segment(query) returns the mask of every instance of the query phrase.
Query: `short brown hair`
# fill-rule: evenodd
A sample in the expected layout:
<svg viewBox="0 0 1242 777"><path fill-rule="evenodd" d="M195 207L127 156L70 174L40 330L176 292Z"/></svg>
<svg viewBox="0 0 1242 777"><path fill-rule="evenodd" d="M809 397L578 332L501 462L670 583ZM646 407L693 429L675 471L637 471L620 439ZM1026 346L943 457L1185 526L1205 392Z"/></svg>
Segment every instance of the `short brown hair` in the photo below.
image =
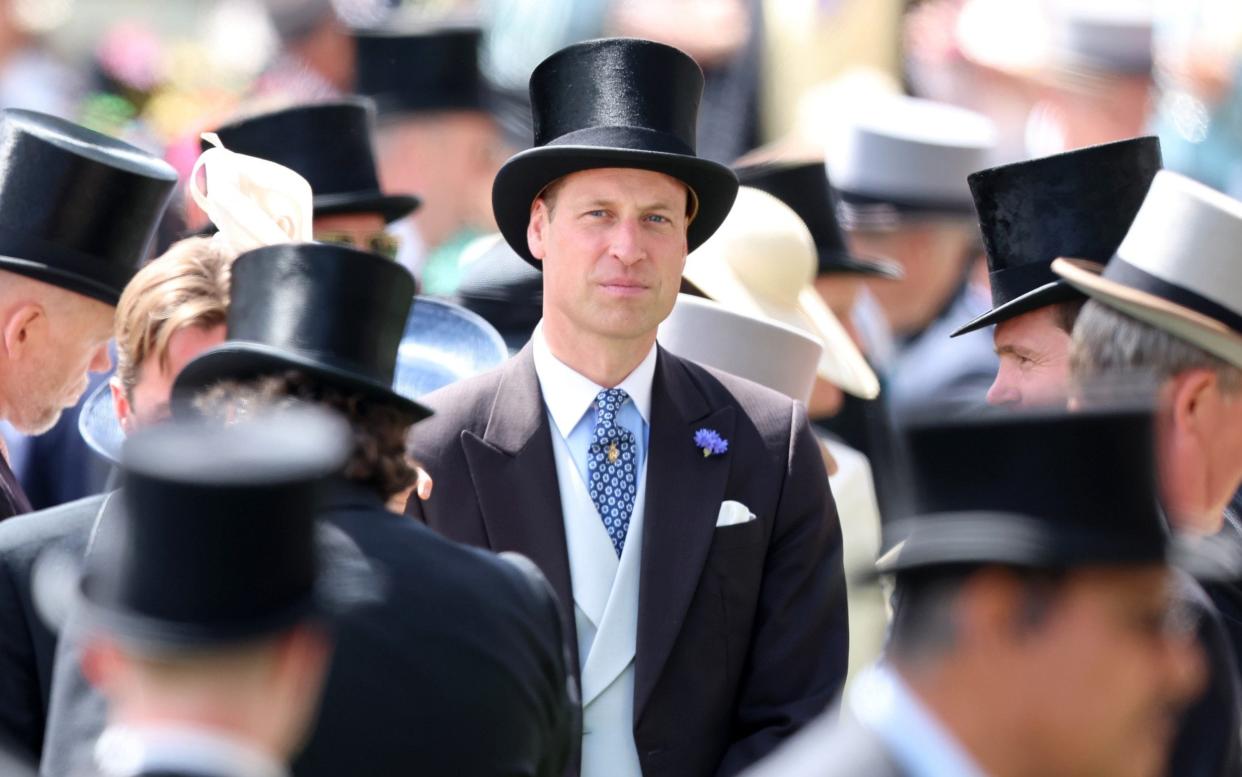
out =
<svg viewBox="0 0 1242 777"><path fill-rule="evenodd" d="M227 421L304 402L328 408L344 417L353 432L353 450L343 472L347 479L368 486L386 500L416 484L417 473L414 463L407 457L406 440L409 429L417 419L412 413L389 403L375 400L358 393L331 386L294 369L280 374L251 379L221 381L199 393L194 402L196 408L209 417Z"/></svg>
<svg viewBox="0 0 1242 777"><path fill-rule="evenodd" d="M126 394L131 395L143 365L153 358L162 368L167 368L169 341L176 332L189 327L209 328L226 322L229 299L230 268L235 255L217 241L203 237L192 237L178 242L138 271L124 289L117 306L114 335L117 349L117 376Z"/></svg>

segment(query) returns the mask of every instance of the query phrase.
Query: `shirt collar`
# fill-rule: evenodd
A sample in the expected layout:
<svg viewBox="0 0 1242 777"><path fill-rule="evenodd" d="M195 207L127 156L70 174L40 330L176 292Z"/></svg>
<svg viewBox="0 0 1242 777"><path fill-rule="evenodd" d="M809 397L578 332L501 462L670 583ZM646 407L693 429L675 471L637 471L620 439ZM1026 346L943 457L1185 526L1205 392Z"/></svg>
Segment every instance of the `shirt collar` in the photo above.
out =
<svg viewBox="0 0 1242 777"><path fill-rule="evenodd" d="M914 777L988 777L967 752L920 701L895 670L883 664L878 664L861 673L847 694L850 711L859 722L880 737L904 770Z"/></svg>
<svg viewBox="0 0 1242 777"><path fill-rule="evenodd" d="M145 772L178 771L246 777L289 777L289 770L270 755L243 741L220 733L179 725L115 726L106 729L96 743L95 754L101 772L109 777L131 777Z"/></svg>
<svg viewBox="0 0 1242 777"><path fill-rule="evenodd" d="M553 355L543 333L541 322L532 334L532 344L534 364L544 399L553 420L562 437L567 437L594 403L596 396L605 389L579 373ZM645 423L649 424L652 389L657 358L657 346L653 344L648 354L632 372L616 386L626 392Z"/></svg>

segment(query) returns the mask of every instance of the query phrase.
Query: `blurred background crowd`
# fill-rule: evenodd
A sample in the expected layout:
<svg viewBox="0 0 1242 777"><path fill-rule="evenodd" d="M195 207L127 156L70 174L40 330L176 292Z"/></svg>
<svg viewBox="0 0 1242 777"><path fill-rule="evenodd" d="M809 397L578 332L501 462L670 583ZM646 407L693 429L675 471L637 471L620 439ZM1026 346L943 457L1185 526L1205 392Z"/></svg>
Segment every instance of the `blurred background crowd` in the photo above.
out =
<svg viewBox="0 0 1242 777"><path fill-rule="evenodd" d="M852 167L871 164L855 145L856 160L833 159L833 141L853 116L874 115L875 100L902 94L968 109L975 124L942 114L894 113L919 142L958 149L962 172L1148 133L1159 135L1165 167L1242 197L1242 5L1233 0L516 0L128 0L1 0L0 5L0 106L30 108L66 117L160 154L188 181L204 133L236 117L291 103L362 94L378 98L377 163L383 191L417 194L423 203L414 214L390 224L384 246L417 275L422 294L455 298L472 260L495 242L490 186L502 161L532 142L527 82L532 68L550 53L578 40L621 34L668 42L694 56L706 74L697 154L732 166L792 158L826 160L833 184L849 186ZM964 181L955 181L963 207L887 231L844 222L854 254L883 259L895 272L838 273L817 287L880 377L888 405L899 410L931 400L983 401L998 368L990 337L983 331L949 342L947 334L989 308L986 263ZM106 468L86 452L76 434L77 418L68 413L51 434L25 441L8 431L13 462L36 509L102 489ZM876 404L822 385L812 400L811 413L869 455L882 482L883 454L868 444ZM168 212L155 253L207 223L189 197L178 197ZM411 33L422 45L391 48L393 32ZM538 298L531 293L527 306L538 320Z"/></svg>

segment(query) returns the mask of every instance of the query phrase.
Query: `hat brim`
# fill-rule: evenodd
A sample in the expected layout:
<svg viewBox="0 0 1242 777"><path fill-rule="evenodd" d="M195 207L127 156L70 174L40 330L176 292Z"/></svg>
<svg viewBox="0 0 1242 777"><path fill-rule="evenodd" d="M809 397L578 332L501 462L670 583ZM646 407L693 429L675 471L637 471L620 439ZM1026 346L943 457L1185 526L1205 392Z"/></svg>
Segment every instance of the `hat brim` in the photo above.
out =
<svg viewBox="0 0 1242 777"><path fill-rule="evenodd" d="M819 376L854 396L867 400L877 398L881 388L878 378L842 325L832 313L812 285L801 289L793 306L784 305L755 294L730 270L725 262L687 262L684 278L705 296L729 307L736 307L746 313L767 317L809 333L821 340L824 347L817 370Z"/></svg>
<svg viewBox="0 0 1242 777"><path fill-rule="evenodd" d="M110 385L106 382L96 388L87 398L78 417L78 428L80 436L92 451L113 465L119 464L121 452L126 436L116 415Z"/></svg>
<svg viewBox="0 0 1242 777"><path fill-rule="evenodd" d="M1005 321L1046 306L1083 298L1084 294L1065 280L1057 280L1027 292L987 312L954 331L949 337L954 337Z"/></svg>
<svg viewBox="0 0 1242 777"><path fill-rule="evenodd" d="M1098 263L1080 259L1058 258L1053 262L1052 269L1073 286L1085 294L1125 314L1192 343L1242 369L1242 335L1221 322L1159 296L1118 283L1103 276L1104 267Z"/></svg>
<svg viewBox="0 0 1242 777"><path fill-rule="evenodd" d="M338 387L354 391L412 414L417 422L433 414L429 408L396 392L392 387L340 367L259 343L243 341L229 341L204 352L186 365L175 380L173 390L174 412L186 412L189 399L195 394L220 381L245 379L290 370L300 371Z"/></svg>
<svg viewBox="0 0 1242 777"><path fill-rule="evenodd" d="M535 199L549 184L572 173L601 168L631 168L663 173L681 181L693 191L698 200L698 211L687 230L688 250L692 251L707 240L725 220L736 197L738 186L736 175L726 166L701 158L673 153L575 145L537 147L521 152L509 159L496 175L492 192L493 209L500 232L516 253L533 266L542 268L542 263L530 253L527 237L531 206Z"/></svg>
<svg viewBox="0 0 1242 777"><path fill-rule="evenodd" d="M847 274L863 275L882 279L901 280L906 276L904 270L898 262L874 257L861 257L834 249L819 248L819 260L818 275Z"/></svg>
<svg viewBox="0 0 1242 777"><path fill-rule="evenodd" d="M208 623L168 621L126 610L96 605L91 596L88 576L83 575L84 562L81 558L68 559L57 568L54 564L41 582L49 589L48 601L75 602L81 607L86 627L103 632L136 650L153 654L241 643L281 632L303 622L314 620L332 620L357 608L382 599L385 587L384 575L345 532L329 523L320 520L315 526L315 541L319 567L314 588L310 593L260 617ZM101 522L113 523L122 519L120 499L111 494L102 509ZM47 613L54 623L63 621L62 613Z"/></svg>
<svg viewBox="0 0 1242 777"><path fill-rule="evenodd" d="M396 221L414 212L421 204L421 199L412 195L388 195L378 192L357 192L355 193L340 193L317 195L313 197L313 211L315 216L357 213L375 213L380 215L386 224Z"/></svg>
<svg viewBox="0 0 1242 777"><path fill-rule="evenodd" d="M1032 517L1007 512L972 511L968 512L931 514L897 522L888 529L891 536L899 538L876 562L875 575L887 575L915 569L943 566L992 564L1043 569L1106 565L1162 564L1172 562L1170 545L1156 550L1150 541L1135 540L1131 545L1119 541L1115 533L1084 532L1068 534Z"/></svg>
<svg viewBox="0 0 1242 777"><path fill-rule="evenodd" d="M121 295L121 289L88 277L60 269L42 262L16 257L0 255L0 269L17 274L85 296L115 307Z"/></svg>
<svg viewBox="0 0 1242 777"><path fill-rule="evenodd" d="M509 357L509 351L500 333L478 314L456 305L436 299L420 297L412 307L398 352L394 381L395 390L401 395L416 398L500 365Z"/></svg>

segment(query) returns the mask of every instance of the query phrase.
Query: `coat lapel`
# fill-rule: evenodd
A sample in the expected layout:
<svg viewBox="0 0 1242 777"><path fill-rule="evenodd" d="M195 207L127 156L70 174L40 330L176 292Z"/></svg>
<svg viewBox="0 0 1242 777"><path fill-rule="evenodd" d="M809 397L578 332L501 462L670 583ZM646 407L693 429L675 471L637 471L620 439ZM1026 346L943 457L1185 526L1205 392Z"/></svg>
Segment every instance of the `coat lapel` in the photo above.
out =
<svg viewBox="0 0 1242 777"><path fill-rule="evenodd" d="M526 556L538 565L557 593L572 635L573 599L559 489L548 421L534 366L532 351L529 345L506 364L495 396L483 438L468 431L462 432L462 444L492 551L515 551ZM575 668L577 664L576 640L568 640L573 646Z"/></svg>
<svg viewBox="0 0 1242 777"><path fill-rule="evenodd" d="M644 532L642 541L641 584L639 593L635 701L635 721L641 717L677 636L701 574L714 533L716 520L728 477L730 456L705 457L693 442L694 433L701 428L713 429L726 439L731 439L735 421L733 407L713 408L678 358L661 349L653 387Z"/></svg>

